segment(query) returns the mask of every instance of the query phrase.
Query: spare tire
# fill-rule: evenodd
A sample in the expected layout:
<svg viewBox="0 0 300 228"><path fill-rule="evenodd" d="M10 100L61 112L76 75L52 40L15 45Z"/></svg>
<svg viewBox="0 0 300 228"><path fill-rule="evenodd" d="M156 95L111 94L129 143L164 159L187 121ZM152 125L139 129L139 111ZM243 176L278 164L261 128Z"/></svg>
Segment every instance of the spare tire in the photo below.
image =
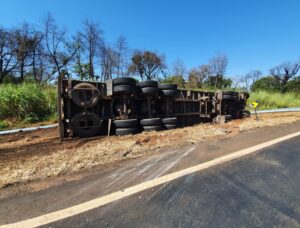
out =
<svg viewBox="0 0 300 228"><path fill-rule="evenodd" d="M162 123L165 125L174 125L175 124L176 125L178 121L177 118L178 117L172 117L170 118L164 118L162 119Z"/></svg>
<svg viewBox="0 0 300 228"><path fill-rule="evenodd" d="M162 123L160 118L149 118L147 119L142 119L140 120L140 124L143 126L160 126L161 124Z"/></svg>
<svg viewBox="0 0 300 228"><path fill-rule="evenodd" d="M141 88L141 93L145 95L157 95L159 93L159 89L154 87L145 87Z"/></svg>
<svg viewBox="0 0 300 228"><path fill-rule="evenodd" d="M147 87L151 87L158 88L158 82L153 80L146 80L148 81L144 81L137 83L137 86L141 88Z"/></svg>
<svg viewBox="0 0 300 228"><path fill-rule="evenodd" d="M80 83L73 87L73 88L70 92L69 96L77 106L82 107L84 107L86 104L87 107L91 107L95 106L98 102L100 93L98 89L92 84L88 83Z"/></svg>
<svg viewBox="0 0 300 228"><path fill-rule="evenodd" d="M127 120L114 120L113 122L116 128L128 128L137 127L138 124L138 120L136 119L129 119Z"/></svg>
<svg viewBox="0 0 300 228"><path fill-rule="evenodd" d="M136 89L135 86L129 85L116 85L118 86L114 86L113 89L113 94L120 95L130 95L134 93L135 93Z"/></svg>
<svg viewBox="0 0 300 228"><path fill-rule="evenodd" d="M178 90L161 90L161 92L163 96L174 97L178 95Z"/></svg>
<svg viewBox="0 0 300 228"><path fill-rule="evenodd" d="M101 124L101 120L100 119L95 113L89 112L85 112L81 113L77 113L71 120L71 125L74 132L77 136L82 137L90 137L95 136L98 132L100 128Z"/></svg>
<svg viewBox="0 0 300 228"><path fill-rule="evenodd" d="M136 80L132 78L126 77L122 78L118 78L114 79L113 80L112 82L114 86L121 85L127 85L136 86Z"/></svg>
<svg viewBox="0 0 300 228"><path fill-rule="evenodd" d="M177 90L177 84L171 84L168 83L164 84L160 84L158 87L159 89L164 90Z"/></svg>

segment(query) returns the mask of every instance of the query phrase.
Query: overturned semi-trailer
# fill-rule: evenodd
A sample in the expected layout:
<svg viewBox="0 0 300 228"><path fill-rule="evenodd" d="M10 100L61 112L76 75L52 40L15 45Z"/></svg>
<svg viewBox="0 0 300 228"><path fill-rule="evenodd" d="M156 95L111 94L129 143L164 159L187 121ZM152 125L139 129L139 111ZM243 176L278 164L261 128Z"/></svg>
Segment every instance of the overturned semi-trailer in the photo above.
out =
<svg viewBox="0 0 300 228"><path fill-rule="evenodd" d="M224 91L210 92L192 90L178 89L176 84L160 84L156 81L146 81L138 82L132 78L117 78L104 83L87 81L71 80L60 77L58 81L58 96L59 130L61 140L72 137L89 137L114 134L119 135L134 134L143 131L164 130L187 126L202 122L206 122L239 118L250 115L245 109L249 94L245 92Z"/></svg>

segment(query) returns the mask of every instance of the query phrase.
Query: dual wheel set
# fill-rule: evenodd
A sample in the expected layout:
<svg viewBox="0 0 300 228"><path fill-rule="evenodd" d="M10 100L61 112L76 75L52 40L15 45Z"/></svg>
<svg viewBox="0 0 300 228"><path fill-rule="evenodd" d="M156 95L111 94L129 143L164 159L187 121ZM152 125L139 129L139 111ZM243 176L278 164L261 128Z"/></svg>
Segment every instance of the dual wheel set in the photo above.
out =
<svg viewBox="0 0 300 228"><path fill-rule="evenodd" d="M176 84L158 84L158 82L153 80L149 80L136 83L136 80L132 78L118 78L113 80L113 95L130 95L134 94L137 95L154 96L156 95L172 97L177 96L178 92Z"/></svg>
<svg viewBox="0 0 300 228"><path fill-rule="evenodd" d="M178 122L177 117L172 117L168 118L150 118L138 120L139 119L118 120L114 120L115 131L116 135L121 135L134 134L138 133L142 131L154 131L167 130L174 129L178 127Z"/></svg>
<svg viewBox="0 0 300 228"><path fill-rule="evenodd" d="M225 100L232 100L234 101L239 99L239 93L234 91L223 91L222 94L222 99ZM247 100L249 97L249 93L245 92L244 91L244 94L246 97Z"/></svg>

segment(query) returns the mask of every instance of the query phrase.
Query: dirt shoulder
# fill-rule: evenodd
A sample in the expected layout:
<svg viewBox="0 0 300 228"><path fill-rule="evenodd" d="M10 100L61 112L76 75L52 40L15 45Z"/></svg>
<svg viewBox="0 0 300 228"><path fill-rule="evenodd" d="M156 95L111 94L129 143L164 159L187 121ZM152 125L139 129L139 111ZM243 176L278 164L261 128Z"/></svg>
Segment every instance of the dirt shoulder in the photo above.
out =
<svg viewBox="0 0 300 228"><path fill-rule="evenodd" d="M256 122L253 117L242 120L234 120L223 125L213 124L201 124L190 127L160 132L145 132L132 136L117 136L105 137L92 140L87 140L79 139L66 141L61 143L58 138L56 129L45 129L31 132L0 136L0 189L12 185L40 180L51 177L63 176L87 170L92 167L99 166L134 158L150 155L156 153L163 152L168 149L177 148L189 144L197 143L206 140L222 136L231 136L243 131L269 126L275 126L300 121L300 112L296 113L282 113L266 114L260 115L260 121Z"/></svg>

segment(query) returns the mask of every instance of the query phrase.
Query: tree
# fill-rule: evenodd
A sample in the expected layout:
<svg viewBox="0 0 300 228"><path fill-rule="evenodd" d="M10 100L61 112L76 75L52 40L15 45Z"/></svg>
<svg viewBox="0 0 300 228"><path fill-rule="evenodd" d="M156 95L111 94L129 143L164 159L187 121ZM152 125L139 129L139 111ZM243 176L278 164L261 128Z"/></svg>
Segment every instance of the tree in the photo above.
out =
<svg viewBox="0 0 300 228"><path fill-rule="evenodd" d="M94 80L95 74L95 69L94 64L96 60L94 59L96 58L98 53L102 53L100 51L102 47L103 43L102 36L102 31L99 25L95 23L88 20L83 21L83 30L84 31L79 34L80 38L78 41L82 42L81 43L82 52L86 53L87 55L88 68L89 72L89 77Z"/></svg>
<svg viewBox="0 0 300 228"><path fill-rule="evenodd" d="M28 57L30 62L29 63L28 67L30 67L29 71L33 72L32 73L33 79L36 81L40 81L43 79L43 75L46 70L46 64L47 58L44 51L43 40L44 38L43 33L35 29L32 29L30 33L29 42L28 40L29 50L29 55Z"/></svg>
<svg viewBox="0 0 300 228"><path fill-rule="evenodd" d="M177 84L179 88L184 88L185 86L185 79L181 76L166 76L164 79L160 80L160 83L168 83Z"/></svg>
<svg viewBox="0 0 300 228"><path fill-rule="evenodd" d="M102 71L101 76L101 81L104 81L112 79L113 75L113 73L117 67L117 54L112 48L108 46L104 46L102 49L101 67Z"/></svg>
<svg viewBox="0 0 300 228"><path fill-rule="evenodd" d="M184 61L177 59L179 60L176 60L173 64L172 75L175 76L179 77L180 78L184 78L182 79L186 78L186 73L187 71L185 66L183 62Z"/></svg>
<svg viewBox="0 0 300 228"><path fill-rule="evenodd" d="M116 46L116 52L116 77L124 77L126 73L126 67L128 63L127 58L128 60L127 54L128 56L128 50L126 37L121 36L117 39Z"/></svg>
<svg viewBox="0 0 300 228"><path fill-rule="evenodd" d="M52 16L49 13L44 23L45 41L46 51L51 63L54 65L52 72L46 76L45 81L51 80L56 73L59 75L68 74L68 68L67 68L69 63L73 58L76 52L76 51L72 50L71 45L68 41L66 35L67 31L65 28L61 29L58 28Z"/></svg>
<svg viewBox="0 0 300 228"><path fill-rule="evenodd" d="M188 77L188 88L198 88L200 87L199 78L199 71L196 70L198 69L193 69L189 72Z"/></svg>
<svg viewBox="0 0 300 228"><path fill-rule="evenodd" d="M299 95L300 91L300 76L299 76L294 79L289 81L287 85L287 91L290 92L298 93Z"/></svg>
<svg viewBox="0 0 300 228"><path fill-rule="evenodd" d="M163 71L166 67L164 62L164 58L163 56L159 56L157 53L149 51L143 51L145 52L139 51L135 51L132 58L132 62L128 69L130 73L137 74L140 76L141 80L151 80L158 77L159 73Z"/></svg>
<svg viewBox="0 0 300 228"><path fill-rule="evenodd" d="M17 68L18 64L18 60L16 57L17 50L17 46L14 35L14 32L0 27L0 84L2 83L5 76L10 74Z"/></svg>
<svg viewBox="0 0 300 228"><path fill-rule="evenodd" d="M210 59L209 63L210 73L210 78L208 81L210 82L211 86L213 86L216 88L222 88L222 84L223 80L222 80L226 71L228 63L228 59L226 55L222 55L220 54Z"/></svg>
<svg viewBox="0 0 300 228"><path fill-rule="evenodd" d="M287 91L287 87L288 81L296 76L300 68L300 62L293 63L289 62L285 62L285 63L270 69L270 74L277 80L280 85L280 89L282 93L285 93Z"/></svg>
<svg viewBox="0 0 300 228"><path fill-rule="evenodd" d="M251 71L245 75L242 79L242 80L245 84L246 89L249 90L251 85L255 83L257 80L261 78L263 74L262 73L262 72L258 70L255 70Z"/></svg>
<svg viewBox="0 0 300 228"><path fill-rule="evenodd" d="M15 34L14 35L16 42L16 58L18 61L18 67L20 74L20 80L22 81L24 80L25 68L25 66L26 68L28 63L27 62L30 52L31 44L29 26L27 23L24 23L20 28L14 31Z"/></svg>
<svg viewBox="0 0 300 228"><path fill-rule="evenodd" d="M271 76L267 76L257 80L251 86L251 91L258 91L262 90L272 92L276 91L280 91L280 85L279 81L275 79L275 78Z"/></svg>

